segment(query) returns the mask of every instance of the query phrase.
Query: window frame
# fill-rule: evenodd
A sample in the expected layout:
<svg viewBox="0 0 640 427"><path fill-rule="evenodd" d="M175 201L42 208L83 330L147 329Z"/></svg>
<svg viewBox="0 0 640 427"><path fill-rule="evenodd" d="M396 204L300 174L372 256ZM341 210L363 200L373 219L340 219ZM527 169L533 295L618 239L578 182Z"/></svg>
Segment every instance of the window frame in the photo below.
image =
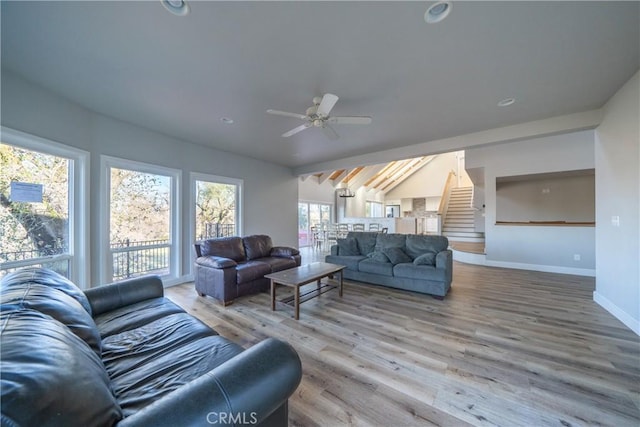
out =
<svg viewBox="0 0 640 427"><path fill-rule="evenodd" d="M242 236L244 227L243 220L243 208L244 202L243 198L244 190L244 180L242 179L228 177L197 172L190 172L189 220L189 226L190 234L189 238L191 242L190 248L192 248L196 241L196 186L196 181L204 181L218 184L235 185L236 189L236 210L235 215L236 231L239 236ZM193 263L195 260L195 250L190 250L191 257L190 270L193 275Z"/></svg>
<svg viewBox="0 0 640 427"><path fill-rule="evenodd" d="M170 241L169 274L161 276L164 285L168 286L179 283L182 271L181 234L180 230L181 220L181 185L182 170L126 159L104 155L100 155L100 186L102 195L100 206L100 219L99 260L99 275L100 283L111 283L113 279L113 265L112 252L110 246L111 180L111 168L125 169L143 173L161 175L171 178L171 184Z"/></svg>
<svg viewBox="0 0 640 427"><path fill-rule="evenodd" d="M69 254L35 258L26 261L8 262L2 264L3 269L21 267L37 264L48 261L67 258L69 262L69 279L82 289L89 288L90 278L89 225L89 170L90 153L49 139L40 137L6 127L0 126L0 139L4 143L28 150L59 157L63 157L70 160L69 167L68 209L69 215Z"/></svg>

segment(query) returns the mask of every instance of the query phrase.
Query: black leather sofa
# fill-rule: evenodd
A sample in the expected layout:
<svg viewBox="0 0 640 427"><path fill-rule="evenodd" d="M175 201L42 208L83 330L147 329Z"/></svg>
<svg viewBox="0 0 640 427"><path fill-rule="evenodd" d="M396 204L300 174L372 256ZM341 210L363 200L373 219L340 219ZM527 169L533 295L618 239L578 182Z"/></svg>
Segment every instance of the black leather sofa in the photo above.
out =
<svg viewBox="0 0 640 427"><path fill-rule="evenodd" d="M232 303L235 298L264 291L270 288L270 281L264 277L266 274L300 266L301 258L299 251L294 248L282 246L273 246L271 237L267 235L252 235L244 237L227 237L210 239L195 243L196 259L194 265L194 278L196 290L200 296L210 295L225 305Z"/></svg>
<svg viewBox="0 0 640 427"><path fill-rule="evenodd" d="M246 350L223 337L164 297L162 283L157 276L144 277L82 291L64 277L46 269L26 269L7 275L0 283L1 323L0 374L2 426L180 426L240 425L286 426L288 415L287 401L301 380L301 362L295 350L287 343L270 338Z"/></svg>

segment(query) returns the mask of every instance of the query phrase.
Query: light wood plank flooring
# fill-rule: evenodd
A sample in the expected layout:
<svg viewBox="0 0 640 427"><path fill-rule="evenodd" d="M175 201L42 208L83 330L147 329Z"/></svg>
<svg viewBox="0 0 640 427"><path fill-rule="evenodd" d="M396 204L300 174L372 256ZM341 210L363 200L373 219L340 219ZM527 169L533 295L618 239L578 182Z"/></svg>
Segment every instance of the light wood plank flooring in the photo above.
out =
<svg viewBox="0 0 640 427"><path fill-rule="evenodd" d="M302 360L304 374L301 384L290 400L290 426L418 426L433 425L456 426L474 425L489 426L640 426L640 342L637 336L593 301L594 278L494 268L454 263L454 285L448 297L439 301L428 296L347 281L343 299L333 291L302 304L299 322L292 318L292 308L280 308L272 313L268 293L241 298L225 309L210 298L198 297L191 283L167 289L167 296L225 336L248 348L270 335L285 340L294 346ZM285 287L278 287L279 297L286 293Z"/></svg>

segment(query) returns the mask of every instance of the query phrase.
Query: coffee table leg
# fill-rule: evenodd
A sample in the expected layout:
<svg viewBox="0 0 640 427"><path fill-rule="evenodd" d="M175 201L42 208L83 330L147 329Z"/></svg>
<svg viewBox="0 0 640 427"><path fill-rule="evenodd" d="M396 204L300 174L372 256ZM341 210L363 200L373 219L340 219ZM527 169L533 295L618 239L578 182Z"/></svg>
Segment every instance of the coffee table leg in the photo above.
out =
<svg viewBox="0 0 640 427"><path fill-rule="evenodd" d="M340 270L340 279L339 292L339 296L342 297L343 295L343 270Z"/></svg>
<svg viewBox="0 0 640 427"><path fill-rule="evenodd" d="M320 291L321 287L321 279L318 279L317 282L317 288L318 292Z"/></svg>
<svg viewBox="0 0 640 427"><path fill-rule="evenodd" d="M295 319L298 320L299 320L299 315L300 295L300 286L295 286L295 293L294 291L295 299Z"/></svg>
<svg viewBox="0 0 640 427"><path fill-rule="evenodd" d="M270 293L271 295L271 305L272 311L275 311L275 300L276 296L275 287L275 283L273 279L270 281L271 285Z"/></svg>

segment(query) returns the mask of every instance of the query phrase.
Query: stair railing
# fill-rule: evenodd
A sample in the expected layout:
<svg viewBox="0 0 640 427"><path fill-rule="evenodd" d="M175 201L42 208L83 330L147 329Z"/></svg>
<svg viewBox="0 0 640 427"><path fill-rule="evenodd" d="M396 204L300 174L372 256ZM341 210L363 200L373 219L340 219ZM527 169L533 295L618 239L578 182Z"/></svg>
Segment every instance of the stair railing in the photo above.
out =
<svg viewBox="0 0 640 427"><path fill-rule="evenodd" d="M454 188L456 175L455 171L451 170L448 175L443 191L438 210L438 232L437 234L441 235L443 225L446 219L446 214L448 210L449 202L452 188Z"/></svg>

